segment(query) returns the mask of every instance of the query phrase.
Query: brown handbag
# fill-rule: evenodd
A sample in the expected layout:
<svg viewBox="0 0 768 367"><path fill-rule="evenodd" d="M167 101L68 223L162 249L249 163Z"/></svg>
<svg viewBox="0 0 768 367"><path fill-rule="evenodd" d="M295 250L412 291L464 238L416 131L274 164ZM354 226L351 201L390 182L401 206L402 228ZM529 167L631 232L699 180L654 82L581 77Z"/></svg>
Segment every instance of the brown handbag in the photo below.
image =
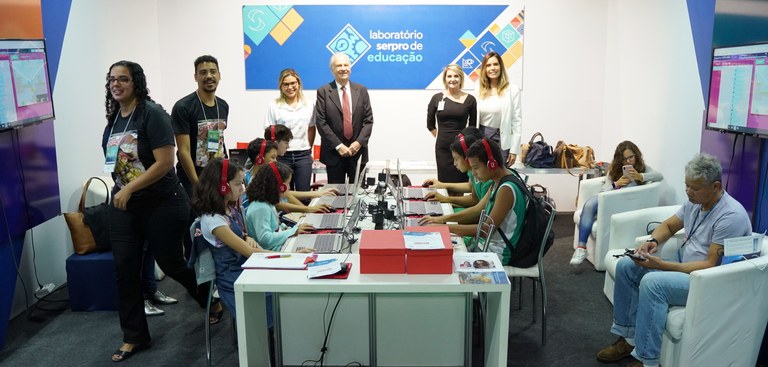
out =
<svg viewBox="0 0 768 367"><path fill-rule="evenodd" d="M573 144L565 144L562 140L558 142L554 152L555 158L555 167L568 169L573 168L595 168L595 159L594 150L589 146L580 146Z"/></svg>
<svg viewBox="0 0 768 367"><path fill-rule="evenodd" d="M69 228L75 253L83 255L97 251L108 250L102 246L98 246L93 234L92 230L86 222L85 217L87 211L89 218L97 217L106 218L108 208L109 194L104 202L98 205L87 208L84 207L86 194L90 184L93 179L101 181L109 193L109 187L101 178L95 177L91 177L86 181L81 196L77 212L71 213L64 213L65 220ZM106 228L99 228L100 231L104 232ZM99 222L103 225L105 221L92 221Z"/></svg>

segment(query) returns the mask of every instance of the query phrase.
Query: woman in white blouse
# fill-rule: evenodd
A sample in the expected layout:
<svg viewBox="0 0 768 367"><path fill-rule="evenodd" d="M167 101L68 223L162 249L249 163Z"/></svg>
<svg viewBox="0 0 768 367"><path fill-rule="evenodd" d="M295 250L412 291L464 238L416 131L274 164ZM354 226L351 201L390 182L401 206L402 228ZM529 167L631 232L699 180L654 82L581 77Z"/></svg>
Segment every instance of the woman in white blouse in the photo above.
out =
<svg viewBox="0 0 768 367"><path fill-rule="evenodd" d="M278 87L280 91L280 97L270 103L266 118L265 127L278 124L287 126L291 131L293 138L289 143L288 151L282 156L278 157L278 161L287 165L293 170L292 191L309 191L312 172L313 159L312 154L316 130L313 115L315 102L306 100L303 95L302 82L297 72L289 67L281 71L278 81Z"/></svg>
<svg viewBox="0 0 768 367"><path fill-rule="evenodd" d="M498 143L502 150L502 155L507 166L514 164L519 153L522 128L520 90L518 86L509 82L502 58L498 53L492 51L484 56L481 64L477 104L478 120L481 130L487 138Z"/></svg>

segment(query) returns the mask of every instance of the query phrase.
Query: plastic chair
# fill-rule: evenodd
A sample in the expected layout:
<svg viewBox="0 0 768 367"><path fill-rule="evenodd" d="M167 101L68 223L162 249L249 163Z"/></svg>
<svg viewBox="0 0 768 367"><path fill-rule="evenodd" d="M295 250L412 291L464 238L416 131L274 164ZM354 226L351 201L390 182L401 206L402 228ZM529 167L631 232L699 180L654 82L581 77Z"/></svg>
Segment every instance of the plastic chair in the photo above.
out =
<svg viewBox="0 0 768 367"><path fill-rule="evenodd" d="M206 305L205 320L204 324L206 348L206 357L207 365L211 366L212 354L209 317L211 308L215 281L215 266L211 251L200 230L200 218L198 217L194 221L189 230L192 241L192 247L189 262L194 265L197 285L202 284L206 282L210 282L208 296L208 300Z"/></svg>
<svg viewBox="0 0 768 367"><path fill-rule="evenodd" d="M491 237L495 229L495 224L493 218L488 215L484 209L481 212L472 246L477 247L480 251L485 252L487 251Z"/></svg>
<svg viewBox="0 0 768 367"><path fill-rule="evenodd" d="M546 340L547 292L542 259L543 259L547 237L544 236L540 244L537 264L527 268L521 268L510 266L504 266L504 270L509 278L527 278L531 279L533 283L532 294L532 318L534 323L536 320L536 311L535 307L536 299L536 283L538 282L541 289L541 304L542 326L542 345L546 345ZM543 201L544 208L549 213L549 217L545 234L550 232L555 217L556 211L550 203ZM519 291L519 301L518 308L522 309L522 284L520 284Z"/></svg>

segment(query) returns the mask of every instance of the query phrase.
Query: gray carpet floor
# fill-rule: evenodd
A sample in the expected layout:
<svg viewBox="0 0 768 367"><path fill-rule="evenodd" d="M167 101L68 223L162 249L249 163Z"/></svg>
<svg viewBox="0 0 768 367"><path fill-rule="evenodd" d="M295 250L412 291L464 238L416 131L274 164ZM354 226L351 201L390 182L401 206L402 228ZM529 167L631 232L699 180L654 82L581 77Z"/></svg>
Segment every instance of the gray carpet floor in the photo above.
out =
<svg viewBox="0 0 768 367"><path fill-rule="evenodd" d="M609 331L611 319L611 306L602 292L604 273L596 272L588 261L576 268L567 264L572 253L573 231L572 214L562 213L555 220L556 242L545 257L545 273L548 289L548 343L543 347L541 343L541 318L537 314L537 323L532 323L531 280L523 281L522 310L517 310L518 292L513 290L511 301L508 366L605 366L595 359L596 352L616 339ZM103 366L116 365L110 361L110 354L122 344L117 312L71 312L65 302L53 303L46 300L66 300L67 291L65 286L38 304L40 308L65 308L61 311L47 311L36 308L13 319L10 324L7 344L0 354L0 365L9 367L22 366ZM162 306L166 315L148 319L153 340L151 349L139 352L120 366L205 366L203 312L179 285L169 278L159 282L159 289L180 300L179 304ZM211 328L214 342L213 353L213 366L237 366L237 349L234 343L232 319L226 313L223 322ZM474 358L474 367L483 365L479 358ZM474 355L480 354L476 348Z"/></svg>

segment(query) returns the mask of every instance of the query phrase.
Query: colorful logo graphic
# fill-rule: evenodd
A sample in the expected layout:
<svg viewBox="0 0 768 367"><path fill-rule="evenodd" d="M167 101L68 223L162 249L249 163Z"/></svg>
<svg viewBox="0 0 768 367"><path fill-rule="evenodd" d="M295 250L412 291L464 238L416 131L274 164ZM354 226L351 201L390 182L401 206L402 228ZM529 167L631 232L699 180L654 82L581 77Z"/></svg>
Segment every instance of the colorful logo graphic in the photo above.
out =
<svg viewBox="0 0 768 367"><path fill-rule="evenodd" d="M243 6L243 25L244 33L257 47L269 34L281 47L303 22L304 20L292 6L284 5L261 5L257 6ZM247 58L250 54L250 50L246 49L245 57Z"/></svg>
<svg viewBox="0 0 768 367"><path fill-rule="evenodd" d="M362 37L358 31L353 28L350 24L348 24L325 46L333 54L342 52L348 55L353 66L372 46Z"/></svg>

